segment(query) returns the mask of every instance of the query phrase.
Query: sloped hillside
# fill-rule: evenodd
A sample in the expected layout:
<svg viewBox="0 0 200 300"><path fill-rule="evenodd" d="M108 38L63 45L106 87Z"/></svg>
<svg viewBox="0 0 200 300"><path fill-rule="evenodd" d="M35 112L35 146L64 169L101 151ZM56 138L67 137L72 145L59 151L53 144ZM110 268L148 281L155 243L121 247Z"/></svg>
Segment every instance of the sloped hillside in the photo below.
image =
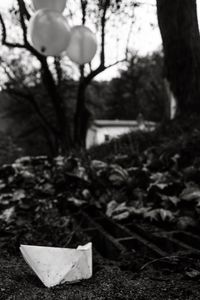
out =
<svg viewBox="0 0 200 300"><path fill-rule="evenodd" d="M149 137L140 133L136 136L126 136L119 140L92 150L88 153L50 159L44 156L40 157L26 157L20 158L10 165L3 165L0 169L0 245L1 253L0 264L1 268L0 277L0 299L129 299L199 299L200 257L198 252L182 256L180 253L154 261L144 262L138 267L137 257L141 254L132 249L132 255L124 253L117 261L105 259L94 250L94 274L92 279L71 286L64 284L49 290L43 287L39 281L21 258L19 251L20 244L26 244L65 247L75 247L88 241L89 237L82 231L83 225L74 218L71 207L76 207L80 210L85 206L91 205L96 207L100 210L110 219L120 224L127 222L139 225L148 232L158 229L163 231L172 230L186 231L195 233L199 232L200 196L200 131L196 124L191 130L181 125L172 124L172 127L163 127Z"/></svg>

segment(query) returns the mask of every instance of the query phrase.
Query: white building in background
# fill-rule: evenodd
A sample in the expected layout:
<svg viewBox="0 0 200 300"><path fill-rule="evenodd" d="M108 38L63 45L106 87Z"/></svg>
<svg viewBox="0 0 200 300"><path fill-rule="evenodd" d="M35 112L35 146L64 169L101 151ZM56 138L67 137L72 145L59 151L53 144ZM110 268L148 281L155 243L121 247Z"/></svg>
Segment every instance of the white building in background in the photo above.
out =
<svg viewBox="0 0 200 300"><path fill-rule="evenodd" d="M95 120L89 129L88 128L86 139L86 148L88 149L93 146L101 144L109 141L113 138L117 138L121 135L128 133L132 131L152 131L156 128L156 123L154 122L148 121L144 121L140 116L138 120L131 121L133 120Z"/></svg>

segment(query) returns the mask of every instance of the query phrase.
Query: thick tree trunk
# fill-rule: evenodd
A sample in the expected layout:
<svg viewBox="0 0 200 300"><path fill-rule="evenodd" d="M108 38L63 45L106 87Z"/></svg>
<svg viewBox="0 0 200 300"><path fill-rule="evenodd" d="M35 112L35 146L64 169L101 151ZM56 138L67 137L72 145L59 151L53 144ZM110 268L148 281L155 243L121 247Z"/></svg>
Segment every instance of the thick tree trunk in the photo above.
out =
<svg viewBox="0 0 200 300"><path fill-rule="evenodd" d="M200 113L200 38L197 17L196 0L157 0L157 11L160 30L163 42L165 61L165 75L169 82L172 90L177 100L179 115L191 113Z"/></svg>
<svg viewBox="0 0 200 300"><path fill-rule="evenodd" d="M74 142L76 146L80 147L85 148L86 137L89 121L90 117L90 113L85 104L85 97L87 85L84 81L80 81L79 88L78 87L77 101L76 110L74 120Z"/></svg>
<svg viewBox="0 0 200 300"><path fill-rule="evenodd" d="M63 99L60 96L57 90L57 88L51 73L45 60L44 60L41 65L42 65L42 74L44 85L45 85L50 98L51 98L53 106L55 110L58 131L57 134L57 139L59 142L59 147L61 151L62 154L64 154L69 150L71 149L72 145L70 127L67 121Z"/></svg>
<svg viewBox="0 0 200 300"><path fill-rule="evenodd" d="M90 117L90 113L86 106L85 101L86 103L86 90L91 80L89 80L85 77L84 72L84 65L83 65L81 66L80 67L80 77L77 95L76 107L74 119L74 144L78 147L85 148L86 142L86 138L89 121Z"/></svg>

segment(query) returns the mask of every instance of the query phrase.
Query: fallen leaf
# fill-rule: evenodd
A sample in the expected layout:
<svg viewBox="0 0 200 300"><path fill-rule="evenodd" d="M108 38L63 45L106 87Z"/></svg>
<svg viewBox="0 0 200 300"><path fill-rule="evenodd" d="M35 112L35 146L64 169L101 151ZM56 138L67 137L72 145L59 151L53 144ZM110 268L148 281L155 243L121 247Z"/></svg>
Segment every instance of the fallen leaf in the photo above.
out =
<svg viewBox="0 0 200 300"><path fill-rule="evenodd" d="M126 212L123 212L117 215L113 216L113 220L120 221L127 219L130 215L130 212L128 211L124 211Z"/></svg>
<svg viewBox="0 0 200 300"><path fill-rule="evenodd" d="M108 166L108 164L102 161L98 160L92 160L90 164L90 167L95 170L98 171L104 169L106 169Z"/></svg>
<svg viewBox="0 0 200 300"><path fill-rule="evenodd" d="M89 190L88 189L84 189L82 192L82 194L83 198L87 200L91 198L91 194Z"/></svg>
<svg viewBox="0 0 200 300"><path fill-rule="evenodd" d="M176 206L177 206L180 201L181 201L180 198L179 198L175 196L169 196L168 199L170 202Z"/></svg>
<svg viewBox="0 0 200 300"><path fill-rule="evenodd" d="M200 271L199 271L195 269L190 269L190 270L185 272L185 275L190 278L193 279L198 279L200 276Z"/></svg>
<svg viewBox="0 0 200 300"><path fill-rule="evenodd" d="M127 171L120 166L118 165L112 165L110 166L111 170L110 168L109 181L115 186L119 186L124 183L128 181L129 177L129 175Z"/></svg>
<svg viewBox="0 0 200 300"><path fill-rule="evenodd" d="M130 206L129 208L126 204L126 202L125 202L118 204L118 205L115 209L113 213L113 215L116 214L118 214L125 211L130 211Z"/></svg>
<svg viewBox="0 0 200 300"><path fill-rule="evenodd" d="M57 156L54 160L55 164L58 168L62 168L64 166L65 158L62 156Z"/></svg>
<svg viewBox="0 0 200 300"><path fill-rule="evenodd" d="M74 197L70 197L67 199L70 203L71 201L75 206L80 207L87 203L85 200L81 200Z"/></svg>
<svg viewBox="0 0 200 300"><path fill-rule="evenodd" d="M114 200L110 201L107 205L106 214L108 217L111 217L114 211L118 205L118 203Z"/></svg>
<svg viewBox="0 0 200 300"><path fill-rule="evenodd" d="M139 208L131 207L130 210L131 214L135 215L139 215L144 216L144 214L145 214L152 208L148 207L143 207Z"/></svg>
<svg viewBox="0 0 200 300"><path fill-rule="evenodd" d="M183 216L179 217L179 218L177 222L177 228L181 230L185 230L189 227L194 227L198 224L197 223L192 217L188 216Z"/></svg>
<svg viewBox="0 0 200 300"><path fill-rule="evenodd" d="M179 196L182 200L189 201L190 201L200 198L200 189L195 187L188 187L186 188L185 188Z"/></svg>
<svg viewBox="0 0 200 300"><path fill-rule="evenodd" d="M162 220L162 221L166 221L167 220L171 221L175 218L174 217L171 211L163 209L160 209L159 214L160 212L160 216Z"/></svg>
<svg viewBox="0 0 200 300"><path fill-rule="evenodd" d="M11 207L9 208L4 210L2 214L0 215L0 219L6 222L7 223L9 223L14 214L15 210L15 207Z"/></svg>
<svg viewBox="0 0 200 300"><path fill-rule="evenodd" d="M150 221L158 221L160 220L164 222L167 221L171 222L172 220L173 222L174 217L173 213L171 211L161 208L157 209L156 209L149 211L145 212L144 214L144 218L150 219Z"/></svg>
<svg viewBox="0 0 200 300"><path fill-rule="evenodd" d="M6 186L6 185L3 180L0 180L0 190L4 189Z"/></svg>
<svg viewBox="0 0 200 300"><path fill-rule="evenodd" d="M21 190L16 190L13 194L12 200L15 201L19 201L25 198L26 196L25 192L22 188Z"/></svg>

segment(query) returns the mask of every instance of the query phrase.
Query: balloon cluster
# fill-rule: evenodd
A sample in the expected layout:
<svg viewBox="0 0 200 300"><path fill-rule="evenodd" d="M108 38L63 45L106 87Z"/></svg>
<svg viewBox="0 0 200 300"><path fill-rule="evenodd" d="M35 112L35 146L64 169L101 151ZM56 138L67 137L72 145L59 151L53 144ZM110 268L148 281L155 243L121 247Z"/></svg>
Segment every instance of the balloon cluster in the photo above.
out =
<svg viewBox="0 0 200 300"><path fill-rule="evenodd" d="M60 54L65 51L70 59L74 62L81 65L87 63L91 61L95 55L97 48L97 43L95 35L90 29L83 25L79 26L70 27L66 19L62 14L62 13L65 8L67 0L32 0L33 6L36 12L34 14L31 18L28 27L28 32L32 46L41 54L47 56L56 56Z"/></svg>

